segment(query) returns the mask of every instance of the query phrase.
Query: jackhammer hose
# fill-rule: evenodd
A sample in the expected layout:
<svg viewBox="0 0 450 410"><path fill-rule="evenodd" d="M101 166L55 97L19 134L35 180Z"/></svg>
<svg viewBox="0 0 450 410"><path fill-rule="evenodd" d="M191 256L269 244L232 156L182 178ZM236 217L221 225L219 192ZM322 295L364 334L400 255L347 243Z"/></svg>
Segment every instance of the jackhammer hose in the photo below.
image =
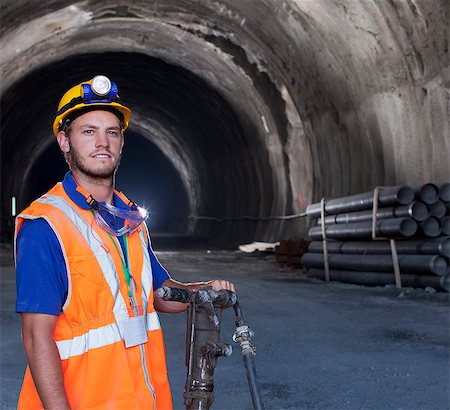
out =
<svg viewBox="0 0 450 410"><path fill-rule="evenodd" d="M247 326L243 317L242 310L238 301L233 306L236 317L235 319L236 331L233 337L234 341L240 344L243 361L247 377L250 392L252 399L254 410L263 410L265 409L260 388L257 379L255 363L254 359L255 353L255 349L251 342L251 336L253 336L253 332Z"/></svg>
<svg viewBox="0 0 450 410"><path fill-rule="evenodd" d="M254 357L254 353L250 353L242 356L246 372L248 382L254 409L257 410L263 410L265 409L260 390L259 385L256 378L256 371Z"/></svg>

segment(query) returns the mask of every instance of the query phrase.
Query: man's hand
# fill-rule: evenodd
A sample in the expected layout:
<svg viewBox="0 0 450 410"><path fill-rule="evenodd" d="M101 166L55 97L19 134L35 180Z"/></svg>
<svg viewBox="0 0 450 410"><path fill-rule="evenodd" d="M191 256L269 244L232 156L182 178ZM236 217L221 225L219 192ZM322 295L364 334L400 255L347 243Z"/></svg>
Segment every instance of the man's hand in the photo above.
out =
<svg viewBox="0 0 450 410"><path fill-rule="evenodd" d="M235 292L235 289L234 284L228 281L224 280L210 280L212 281L202 282L205 284L202 286L211 286L213 290L218 291L223 289Z"/></svg>

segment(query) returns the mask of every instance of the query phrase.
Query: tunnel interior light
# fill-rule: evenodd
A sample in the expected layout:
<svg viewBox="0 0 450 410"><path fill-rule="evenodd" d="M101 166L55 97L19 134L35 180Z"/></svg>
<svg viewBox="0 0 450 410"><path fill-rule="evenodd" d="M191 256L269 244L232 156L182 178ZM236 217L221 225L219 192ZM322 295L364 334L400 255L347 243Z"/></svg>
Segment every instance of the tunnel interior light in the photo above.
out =
<svg viewBox="0 0 450 410"><path fill-rule="evenodd" d="M11 214L14 218L16 215L16 197L14 196L12 196L11 201Z"/></svg>

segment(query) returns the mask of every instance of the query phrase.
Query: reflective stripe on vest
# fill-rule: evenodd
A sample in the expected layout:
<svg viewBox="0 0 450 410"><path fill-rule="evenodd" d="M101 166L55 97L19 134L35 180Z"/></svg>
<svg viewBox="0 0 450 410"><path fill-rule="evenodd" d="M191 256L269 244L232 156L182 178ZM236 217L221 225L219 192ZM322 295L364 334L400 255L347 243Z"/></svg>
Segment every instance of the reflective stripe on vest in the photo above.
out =
<svg viewBox="0 0 450 410"><path fill-rule="evenodd" d="M80 336L77 336L72 339L67 340L55 341L62 361L63 360L86 353L91 349L102 347L115 343L122 340L117 324L113 324L104 326L94 329L89 330L88 332ZM146 319L146 325L147 331L157 330L160 329L160 324L158 316L156 312L147 314Z"/></svg>

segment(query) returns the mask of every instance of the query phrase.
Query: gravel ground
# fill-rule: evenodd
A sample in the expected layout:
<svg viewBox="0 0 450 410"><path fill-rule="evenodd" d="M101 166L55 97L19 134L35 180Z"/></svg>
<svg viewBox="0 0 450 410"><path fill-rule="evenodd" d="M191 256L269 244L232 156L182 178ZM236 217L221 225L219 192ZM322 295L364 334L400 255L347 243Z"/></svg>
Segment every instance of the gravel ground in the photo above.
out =
<svg viewBox="0 0 450 410"><path fill-rule="evenodd" d="M175 278L184 281L214 278L225 278L234 281L247 323L255 333L253 341L257 349L256 362L258 376L267 409L425 409L436 410L449 409L449 294L408 288L399 290L393 287L367 287L310 279L298 269L277 267L273 255L248 255L232 251L196 249L190 250L157 252L158 256ZM25 365L25 361L20 339L20 324L18 315L14 313L15 288L13 267L2 257L1 277L1 409L11 409L15 406ZM220 358L215 372L216 396L212 409L251 409L252 405L240 354L237 345L231 357ZM184 351L185 315L160 314L165 333L169 372L175 409L183 409L182 396L185 378ZM233 312L229 310L224 312L222 320L222 340L233 345L231 338L234 331Z"/></svg>

